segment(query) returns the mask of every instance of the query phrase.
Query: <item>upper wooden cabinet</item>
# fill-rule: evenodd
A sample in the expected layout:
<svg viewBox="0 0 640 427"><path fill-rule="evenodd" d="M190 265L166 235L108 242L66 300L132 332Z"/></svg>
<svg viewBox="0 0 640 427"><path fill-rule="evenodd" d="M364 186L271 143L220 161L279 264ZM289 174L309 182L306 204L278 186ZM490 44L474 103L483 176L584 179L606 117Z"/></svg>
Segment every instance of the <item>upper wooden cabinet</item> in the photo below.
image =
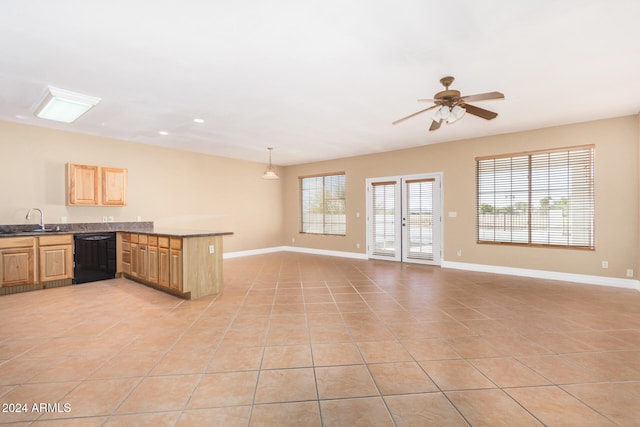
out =
<svg viewBox="0 0 640 427"><path fill-rule="evenodd" d="M102 205L127 206L127 191L128 171L124 168L102 167Z"/></svg>
<svg viewBox="0 0 640 427"><path fill-rule="evenodd" d="M73 164L69 163L67 166L67 193L68 199L67 201L69 205L99 205L99 166Z"/></svg>
<svg viewBox="0 0 640 427"><path fill-rule="evenodd" d="M84 165L69 163L67 165L67 205L104 206L125 206L127 203L128 172L126 168L103 167L91 165Z"/></svg>

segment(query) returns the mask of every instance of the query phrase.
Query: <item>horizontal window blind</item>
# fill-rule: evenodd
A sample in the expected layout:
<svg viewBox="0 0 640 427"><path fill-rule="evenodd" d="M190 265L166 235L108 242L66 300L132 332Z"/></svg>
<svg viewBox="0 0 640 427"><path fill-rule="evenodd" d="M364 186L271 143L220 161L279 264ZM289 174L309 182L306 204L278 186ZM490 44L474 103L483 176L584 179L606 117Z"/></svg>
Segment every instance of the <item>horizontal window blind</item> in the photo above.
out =
<svg viewBox="0 0 640 427"><path fill-rule="evenodd" d="M301 197L301 232L305 233L322 234L346 235L346 176L343 172L339 174L325 174L316 176L300 177Z"/></svg>
<svg viewBox="0 0 640 427"><path fill-rule="evenodd" d="M371 240L373 244L372 254L380 256L395 256L396 250L396 193L397 181L387 181L385 182L373 182L371 189L372 193L371 202L372 203L371 210L372 215L371 222Z"/></svg>
<svg viewBox="0 0 640 427"><path fill-rule="evenodd" d="M594 249L594 146L587 146L476 159L477 165L477 242L482 242L538 245Z"/></svg>

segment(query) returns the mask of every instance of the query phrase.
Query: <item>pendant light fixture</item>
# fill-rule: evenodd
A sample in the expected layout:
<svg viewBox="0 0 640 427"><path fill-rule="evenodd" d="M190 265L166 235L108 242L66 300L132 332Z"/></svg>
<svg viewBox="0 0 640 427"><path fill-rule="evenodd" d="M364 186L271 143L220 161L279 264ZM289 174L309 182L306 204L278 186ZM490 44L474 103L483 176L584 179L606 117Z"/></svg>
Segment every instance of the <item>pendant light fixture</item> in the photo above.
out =
<svg viewBox="0 0 640 427"><path fill-rule="evenodd" d="M279 177L272 169L272 161L271 157L272 147L268 147L269 153L269 160L267 168L264 173L262 177L263 179L267 179L272 180L279 179Z"/></svg>

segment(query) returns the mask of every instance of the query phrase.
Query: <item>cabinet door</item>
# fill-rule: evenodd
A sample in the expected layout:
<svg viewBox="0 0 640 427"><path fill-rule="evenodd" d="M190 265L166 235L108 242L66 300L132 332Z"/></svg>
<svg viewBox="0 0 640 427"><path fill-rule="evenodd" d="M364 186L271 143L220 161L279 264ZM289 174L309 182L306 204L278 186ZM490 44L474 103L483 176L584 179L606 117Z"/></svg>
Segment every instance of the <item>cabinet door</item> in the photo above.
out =
<svg viewBox="0 0 640 427"><path fill-rule="evenodd" d="M158 259L159 255L158 251L158 247L154 245L148 245L148 280L156 285L158 282Z"/></svg>
<svg viewBox="0 0 640 427"><path fill-rule="evenodd" d="M41 246L39 249L39 278L40 282L44 282L48 281L73 278L73 252L72 245L57 245L53 246Z"/></svg>
<svg viewBox="0 0 640 427"><path fill-rule="evenodd" d="M102 167L102 205L123 206L127 206L127 192L128 170L123 168Z"/></svg>
<svg viewBox="0 0 640 427"><path fill-rule="evenodd" d="M35 284L34 265L34 248L21 248L19 249L6 249L0 250L0 286L10 286L31 284Z"/></svg>
<svg viewBox="0 0 640 427"><path fill-rule="evenodd" d="M132 242L130 246L131 250L131 254L130 252L131 258L130 267L131 275L136 276L138 275L139 268L138 265L138 259L139 255L138 248L138 244Z"/></svg>
<svg viewBox="0 0 640 427"><path fill-rule="evenodd" d="M98 205L99 201L99 166L73 164L69 163L67 166L67 203L70 205Z"/></svg>
<svg viewBox="0 0 640 427"><path fill-rule="evenodd" d="M170 288L181 291L182 289L182 251L174 249L170 249Z"/></svg>
<svg viewBox="0 0 640 427"><path fill-rule="evenodd" d="M146 280L148 277L148 244L138 244L138 264L137 277Z"/></svg>
<svg viewBox="0 0 640 427"><path fill-rule="evenodd" d="M158 250L158 284L162 286L169 287L170 257L169 253L169 249L165 247L160 247Z"/></svg>

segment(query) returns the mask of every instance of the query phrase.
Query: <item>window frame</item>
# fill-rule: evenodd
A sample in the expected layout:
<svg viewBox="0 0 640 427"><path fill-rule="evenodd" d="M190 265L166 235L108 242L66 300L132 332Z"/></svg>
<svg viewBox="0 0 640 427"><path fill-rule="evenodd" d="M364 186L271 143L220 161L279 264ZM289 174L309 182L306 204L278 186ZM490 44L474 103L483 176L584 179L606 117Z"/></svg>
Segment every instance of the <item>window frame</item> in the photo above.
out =
<svg viewBox="0 0 640 427"><path fill-rule="evenodd" d="M476 244L487 244L570 249L595 251L595 145L575 146L497 155L476 157ZM548 155L550 162L553 154L567 153L568 159L566 164L561 166L567 168L572 167L569 157L571 153L586 151L584 165L589 167L582 180L576 181L585 186L578 188L587 191L586 196L578 197L577 202L586 202L584 209L575 209L577 213L588 218L583 224L587 225L582 231L586 230L586 240L571 245L567 236L567 243L557 243L551 236L552 225L549 220L546 230L548 237L547 242L542 243L534 241L533 237L535 225L532 217L534 193L552 192L551 178L547 187L531 184L539 177L534 173L537 160L533 158ZM517 196L513 193L526 194L528 202L526 208L527 216L526 221L527 241L513 241L513 222L507 227L506 222L506 215L502 227L511 233L511 241L497 240L495 232L492 240L481 236L481 217L484 205L481 200L481 162L485 161L506 160L512 160L526 157L526 192L521 188L515 193L512 186L509 191L496 191L495 170L494 172L493 191L484 194L493 194L495 199L497 193L502 193L503 197L509 197L514 201ZM514 178L511 166L508 170L510 183L513 187ZM563 191L568 192L570 186L562 187L555 186L554 191L559 188ZM575 232L573 228L567 228L568 232ZM523 185L522 178L516 184ZM512 201L508 208L514 209ZM551 166L546 173L551 174ZM499 182L505 183L506 179Z"/></svg>
<svg viewBox="0 0 640 427"><path fill-rule="evenodd" d="M347 232L346 227L346 189L347 179L345 171L336 172L299 176L300 211L299 234L319 235L340 236L346 236ZM322 178L322 214L322 232L305 231L305 224L310 224L305 221L305 216L309 214L305 212L304 179L316 179L318 178ZM326 188L326 177L342 176L344 180L343 187L344 194L342 198L330 199L341 201L344 207L344 222L326 222L327 216L331 214L327 211ZM327 232L327 226L333 224L343 224L344 233Z"/></svg>

